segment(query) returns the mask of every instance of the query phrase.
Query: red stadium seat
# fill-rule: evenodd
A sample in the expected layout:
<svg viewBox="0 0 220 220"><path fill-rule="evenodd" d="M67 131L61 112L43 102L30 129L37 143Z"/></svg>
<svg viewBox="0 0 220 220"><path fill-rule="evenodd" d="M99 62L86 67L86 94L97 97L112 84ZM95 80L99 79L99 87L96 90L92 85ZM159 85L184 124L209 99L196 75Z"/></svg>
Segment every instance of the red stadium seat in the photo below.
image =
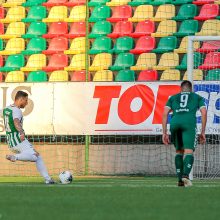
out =
<svg viewBox="0 0 220 220"><path fill-rule="evenodd" d="M77 71L73 72L73 73L71 77L71 81L80 81L85 82L86 80L86 71ZM91 78L89 73L88 80L91 81Z"/></svg>
<svg viewBox="0 0 220 220"><path fill-rule="evenodd" d="M86 0L70 0L65 3L63 4L68 7L72 7L80 5L85 5L86 4Z"/></svg>
<svg viewBox="0 0 220 220"><path fill-rule="evenodd" d="M128 20L128 18L132 17L132 7L128 5L125 5L121 6L113 7L112 15L111 17L106 19L106 20L111 22L126 21Z"/></svg>
<svg viewBox="0 0 220 220"><path fill-rule="evenodd" d="M47 7L60 6L64 5L67 1L68 0L48 0L48 1L42 4L42 5Z"/></svg>
<svg viewBox="0 0 220 220"><path fill-rule="evenodd" d="M206 53L213 52L219 50L220 50L220 41L204 41L202 47L197 49L196 51L202 53Z"/></svg>
<svg viewBox="0 0 220 220"><path fill-rule="evenodd" d="M86 34L86 23L84 22L74 22L70 28L70 29L69 33L64 35L65 37L70 38L84 37Z"/></svg>
<svg viewBox="0 0 220 220"><path fill-rule="evenodd" d="M68 39L64 37L58 37L54 38L50 41L49 46L47 50L42 51L43 54L50 55L57 53L63 53L63 51L68 49Z"/></svg>
<svg viewBox="0 0 220 220"><path fill-rule="evenodd" d="M203 5L198 16L195 16L194 19L197 20L203 21L204 20L213 19L217 16L218 16L219 9L219 5L217 4L207 4Z"/></svg>
<svg viewBox="0 0 220 220"><path fill-rule="evenodd" d="M64 70L64 67L68 66L68 56L64 54L53 54L49 60L49 62L47 66L42 68L43 71L50 72L57 70Z"/></svg>
<svg viewBox="0 0 220 220"><path fill-rule="evenodd" d="M60 36L63 36L68 33L68 26L67 22L55 22L53 23L49 26L49 28L48 33L43 35L42 37L45 38L52 38Z"/></svg>
<svg viewBox="0 0 220 220"><path fill-rule="evenodd" d="M132 22L128 21L121 21L117 22L112 33L108 34L107 36L112 38L116 38L124 36L130 36L130 35L133 31L133 26Z"/></svg>
<svg viewBox="0 0 220 220"><path fill-rule="evenodd" d="M156 42L154 37L148 36L143 36L139 38L136 45L134 49L130 50L130 53L137 54L139 54L149 52L155 48L155 46Z"/></svg>
<svg viewBox="0 0 220 220"><path fill-rule="evenodd" d="M147 20L146 21L142 21L138 23L134 32L129 35L134 38L140 38L138 37L149 35L150 37L151 33L154 33L155 31L155 23L153 21Z"/></svg>
<svg viewBox="0 0 220 220"><path fill-rule="evenodd" d="M0 35L3 35L4 33L4 24L2 23L0 23Z"/></svg>
<svg viewBox="0 0 220 220"><path fill-rule="evenodd" d="M3 57L4 56L0 55L0 67L2 67L4 63Z"/></svg>
<svg viewBox="0 0 220 220"><path fill-rule="evenodd" d="M158 72L155 70L144 70L140 72L138 78L137 82L138 81L153 81L158 80Z"/></svg>
<svg viewBox="0 0 220 220"><path fill-rule="evenodd" d="M194 3L192 4L201 5L206 4L210 4L214 3L215 0L197 0L192 2Z"/></svg>
<svg viewBox="0 0 220 220"><path fill-rule="evenodd" d="M203 70L207 70L212 69L220 68L220 52L211 52L207 54L205 58L204 64L200 65L198 68Z"/></svg>
<svg viewBox="0 0 220 220"><path fill-rule="evenodd" d="M3 7L0 7L0 19L3 19L5 15L5 11Z"/></svg>

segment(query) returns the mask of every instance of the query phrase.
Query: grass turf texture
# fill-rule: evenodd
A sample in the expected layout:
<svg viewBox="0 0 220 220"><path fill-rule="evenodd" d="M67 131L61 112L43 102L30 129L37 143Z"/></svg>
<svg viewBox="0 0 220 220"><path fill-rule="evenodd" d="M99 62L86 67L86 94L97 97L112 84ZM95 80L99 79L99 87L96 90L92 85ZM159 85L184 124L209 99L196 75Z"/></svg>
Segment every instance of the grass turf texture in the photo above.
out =
<svg viewBox="0 0 220 220"><path fill-rule="evenodd" d="M147 177L131 178L75 178L72 184L66 185L47 185L43 184L41 179L37 178L33 178L11 177L12 178L0 177L0 220L12 219L21 220L29 219L33 220L56 219L97 220L137 220L141 219L158 220L180 220L185 219L189 220L193 219L206 220L219 219L220 201L220 180L195 180L192 188L180 188L176 187L176 178L151 178Z"/></svg>

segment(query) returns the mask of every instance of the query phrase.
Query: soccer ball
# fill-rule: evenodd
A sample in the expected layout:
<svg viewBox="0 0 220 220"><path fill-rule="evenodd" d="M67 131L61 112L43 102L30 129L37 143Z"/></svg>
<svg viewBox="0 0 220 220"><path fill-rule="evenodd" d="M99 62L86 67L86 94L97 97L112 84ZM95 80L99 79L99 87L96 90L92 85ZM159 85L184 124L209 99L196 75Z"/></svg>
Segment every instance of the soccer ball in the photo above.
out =
<svg viewBox="0 0 220 220"><path fill-rule="evenodd" d="M59 176L60 182L63 184L68 184L72 182L73 178L73 177L70 171L64 171L60 173Z"/></svg>

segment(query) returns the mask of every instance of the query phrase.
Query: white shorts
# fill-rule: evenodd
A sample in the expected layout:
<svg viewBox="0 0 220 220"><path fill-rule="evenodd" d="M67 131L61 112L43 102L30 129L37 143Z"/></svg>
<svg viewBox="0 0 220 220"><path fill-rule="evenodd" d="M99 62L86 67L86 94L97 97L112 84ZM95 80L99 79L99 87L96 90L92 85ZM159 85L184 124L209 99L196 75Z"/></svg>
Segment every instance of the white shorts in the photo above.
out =
<svg viewBox="0 0 220 220"><path fill-rule="evenodd" d="M36 152L33 147L31 143L26 139L25 140L16 146L9 149L13 152L16 153L21 153L26 152L31 154L35 154Z"/></svg>

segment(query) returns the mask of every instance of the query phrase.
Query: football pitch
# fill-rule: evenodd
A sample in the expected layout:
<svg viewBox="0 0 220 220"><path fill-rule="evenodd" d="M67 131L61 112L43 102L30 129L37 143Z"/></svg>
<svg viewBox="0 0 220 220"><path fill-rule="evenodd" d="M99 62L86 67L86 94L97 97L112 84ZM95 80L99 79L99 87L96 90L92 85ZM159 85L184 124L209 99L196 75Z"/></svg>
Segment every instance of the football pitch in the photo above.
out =
<svg viewBox="0 0 220 220"><path fill-rule="evenodd" d="M202 220L214 220L219 219L220 207L220 180L195 180L192 188L176 187L176 178L148 177L96 178L75 178L72 184L66 185L57 184L55 185L44 185L39 178L33 178L11 177L12 178L0 177L0 220L21 220L42 220L47 219L52 220L56 219L95 220L145 220L183 220L181 219L193 220L197 219Z"/></svg>

